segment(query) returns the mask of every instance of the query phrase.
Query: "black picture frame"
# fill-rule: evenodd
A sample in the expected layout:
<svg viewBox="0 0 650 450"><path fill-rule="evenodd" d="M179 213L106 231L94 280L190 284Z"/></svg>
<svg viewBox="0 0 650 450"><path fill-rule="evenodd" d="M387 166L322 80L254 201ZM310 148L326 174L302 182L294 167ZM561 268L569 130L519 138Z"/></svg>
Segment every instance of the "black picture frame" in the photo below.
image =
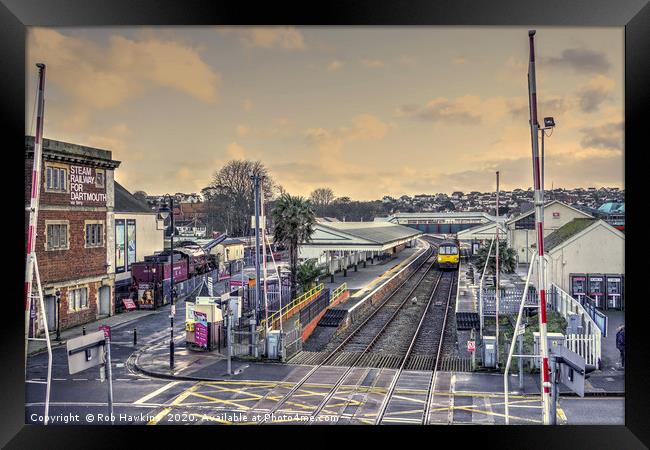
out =
<svg viewBox="0 0 650 450"><path fill-rule="evenodd" d="M409 445L429 445L534 448L643 448L650 444L648 388L645 380L649 361L647 326L648 310L641 281L643 262L634 260L645 244L641 234L645 174L641 158L647 155L648 139L642 139L650 96L650 7L647 0L574 0L541 2L530 0L475 1L384 0L301 2L236 2L152 0L0 0L0 85L3 91L0 109L7 134L3 135L4 157L10 159L9 168L23 158L25 103L25 26L183 25L264 24L327 25L453 25L520 26L606 26L625 27L625 177L627 211L626 222L626 317L627 345L625 426L503 427L354 427L357 431L385 441L387 433ZM222 427L217 430L194 426L190 433L169 427L159 427L154 434L144 427L61 426L25 426L24 351L22 292L25 245L21 239L7 239L9 268L17 272L16 276L8 275L2 317L0 353L2 387L0 391L0 445L10 448L119 448L138 445L151 446L153 437L169 444L173 436L182 438L177 445L224 445L227 438L237 439L240 445L313 445L313 441L332 446L344 445L351 427L326 428L314 427L288 430L284 427L263 427L247 432L247 438L238 427ZM13 181L6 183L4 216L9 230L24 230L25 205L10 186L22 184L17 171L7 170L4 175ZM136 434L146 433L148 442L136 441Z"/></svg>

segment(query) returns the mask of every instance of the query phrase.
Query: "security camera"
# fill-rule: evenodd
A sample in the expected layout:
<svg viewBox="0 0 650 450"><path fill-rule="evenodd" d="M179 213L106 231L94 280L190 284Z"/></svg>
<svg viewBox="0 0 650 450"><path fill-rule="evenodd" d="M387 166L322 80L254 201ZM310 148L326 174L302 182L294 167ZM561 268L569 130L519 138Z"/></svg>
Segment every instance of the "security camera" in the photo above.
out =
<svg viewBox="0 0 650 450"><path fill-rule="evenodd" d="M544 119L544 123L545 127L554 127L555 125L553 117L545 117Z"/></svg>

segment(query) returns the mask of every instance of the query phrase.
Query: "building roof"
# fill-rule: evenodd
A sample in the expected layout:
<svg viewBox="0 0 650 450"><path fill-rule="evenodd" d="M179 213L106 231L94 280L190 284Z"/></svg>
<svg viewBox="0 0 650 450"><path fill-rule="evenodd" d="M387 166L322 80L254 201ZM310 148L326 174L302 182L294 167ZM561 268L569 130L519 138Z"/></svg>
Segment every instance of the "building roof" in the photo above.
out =
<svg viewBox="0 0 650 450"><path fill-rule="evenodd" d="M118 182L114 182L115 192L115 202L114 211L117 213L127 212L157 214L147 204L134 196L121 185Z"/></svg>
<svg viewBox="0 0 650 450"><path fill-rule="evenodd" d="M57 160L74 163L78 163L111 169L117 168L122 162L112 159L112 151L70 143L51 139L43 138L42 145L43 157L52 160ZM34 152L34 136L25 136L26 157L33 158Z"/></svg>
<svg viewBox="0 0 650 450"><path fill-rule="evenodd" d="M564 225L547 236L544 240L544 250L547 252L560 245L589 227L599 221L598 219L588 218L576 218Z"/></svg>
<svg viewBox="0 0 650 450"><path fill-rule="evenodd" d="M331 250L360 250L367 249L380 250L404 243L422 234L422 232L416 229L388 222L331 222L327 223L317 222L314 228L314 233L309 242L301 244L304 246L315 247Z"/></svg>
<svg viewBox="0 0 650 450"><path fill-rule="evenodd" d="M615 213L624 214L625 212L625 203L613 202L607 202L609 203L605 203L598 208L598 211L609 214Z"/></svg>
<svg viewBox="0 0 650 450"><path fill-rule="evenodd" d="M588 213L558 200L552 200L544 204L544 209L554 204L559 204L563 206L574 210L575 211L588 216ZM534 214L535 210L533 207L532 209L525 212L508 220L505 224L510 224L518 221L532 214Z"/></svg>
<svg viewBox="0 0 650 450"><path fill-rule="evenodd" d="M240 239L236 238L227 238L220 243L223 245L243 245L246 243Z"/></svg>

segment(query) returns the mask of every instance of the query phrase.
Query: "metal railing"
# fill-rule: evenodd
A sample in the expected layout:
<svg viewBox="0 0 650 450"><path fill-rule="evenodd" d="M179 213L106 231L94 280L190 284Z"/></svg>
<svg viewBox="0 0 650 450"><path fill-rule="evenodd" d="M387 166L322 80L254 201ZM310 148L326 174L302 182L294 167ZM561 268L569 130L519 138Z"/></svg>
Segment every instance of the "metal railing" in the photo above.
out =
<svg viewBox="0 0 650 450"><path fill-rule="evenodd" d="M337 299L347 291L347 283L343 283L333 291L331 297L330 302L334 302Z"/></svg>
<svg viewBox="0 0 650 450"><path fill-rule="evenodd" d="M275 327L281 320L285 320L290 317L301 309L324 289L324 284L320 282L320 284L312 288L301 295L288 304L284 306L277 312L268 317L269 329L275 329ZM266 329L266 320L264 319L260 322L260 326L264 329Z"/></svg>
<svg viewBox="0 0 650 450"><path fill-rule="evenodd" d="M570 314L576 314L580 316L583 329L583 334L575 335L567 335L566 346L573 351L578 353L588 361L596 362L596 366L601 357L601 344L602 334L601 330L581 303L563 290L554 283L551 283L551 295L548 302L554 310L563 316L568 323ZM581 336L589 339L582 339L578 337ZM579 336L570 338L568 336Z"/></svg>

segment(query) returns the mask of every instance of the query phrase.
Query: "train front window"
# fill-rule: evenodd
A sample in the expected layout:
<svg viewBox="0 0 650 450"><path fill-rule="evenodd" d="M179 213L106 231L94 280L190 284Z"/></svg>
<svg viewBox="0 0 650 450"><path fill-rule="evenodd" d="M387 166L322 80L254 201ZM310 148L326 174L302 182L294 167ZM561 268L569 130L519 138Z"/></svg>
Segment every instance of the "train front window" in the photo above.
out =
<svg viewBox="0 0 650 450"><path fill-rule="evenodd" d="M454 255L458 253L457 248L456 246L441 246L439 250L439 254L444 255Z"/></svg>

